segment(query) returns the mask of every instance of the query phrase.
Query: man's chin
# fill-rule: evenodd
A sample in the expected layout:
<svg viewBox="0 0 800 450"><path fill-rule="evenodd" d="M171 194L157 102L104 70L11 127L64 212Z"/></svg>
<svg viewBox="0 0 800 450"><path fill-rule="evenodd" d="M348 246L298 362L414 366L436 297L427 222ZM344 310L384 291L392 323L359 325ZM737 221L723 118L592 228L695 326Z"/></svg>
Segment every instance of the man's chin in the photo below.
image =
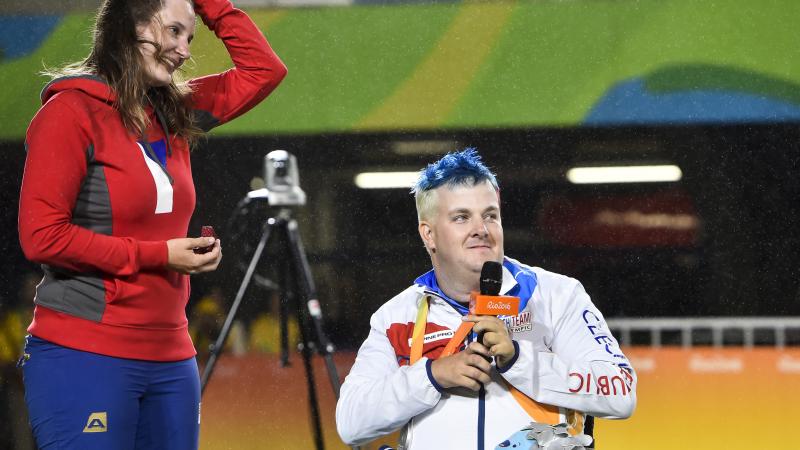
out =
<svg viewBox="0 0 800 450"><path fill-rule="evenodd" d="M484 264L489 261L497 262L502 263L502 257L498 257L497 255L485 255L485 256L473 259L470 264L470 270L480 273Z"/></svg>

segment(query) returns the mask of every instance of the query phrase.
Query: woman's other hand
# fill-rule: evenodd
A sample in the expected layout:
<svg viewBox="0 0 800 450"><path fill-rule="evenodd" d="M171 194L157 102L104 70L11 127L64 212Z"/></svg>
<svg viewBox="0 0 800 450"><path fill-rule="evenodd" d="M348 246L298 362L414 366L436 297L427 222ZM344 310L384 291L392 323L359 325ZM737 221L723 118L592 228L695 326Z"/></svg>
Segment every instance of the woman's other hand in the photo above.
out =
<svg viewBox="0 0 800 450"><path fill-rule="evenodd" d="M172 239L167 241L168 251L168 257L167 268L174 271L185 274L194 274L213 271L216 270L222 258L221 245L221 240L207 237L200 238L182 238ZM202 254L194 253L196 248L212 246L211 251Z"/></svg>

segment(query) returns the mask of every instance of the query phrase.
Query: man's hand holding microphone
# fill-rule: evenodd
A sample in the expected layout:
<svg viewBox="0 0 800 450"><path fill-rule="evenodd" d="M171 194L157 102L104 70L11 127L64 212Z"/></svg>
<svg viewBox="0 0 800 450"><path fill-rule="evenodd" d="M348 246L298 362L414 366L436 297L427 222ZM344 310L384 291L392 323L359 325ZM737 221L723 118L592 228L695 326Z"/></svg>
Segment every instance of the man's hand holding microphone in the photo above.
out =
<svg viewBox="0 0 800 450"><path fill-rule="evenodd" d="M498 295L502 284L502 265L494 261L487 261L482 267L480 283L480 293L473 292L470 301L470 314L463 317L461 326L443 351L441 356L431 364L431 373L442 388L463 387L476 391L484 384L490 382L491 358L494 357L498 367L504 367L514 358L515 348L504 322L496 316L501 315L516 315L519 311L519 298ZM478 340L469 344L462 352L454 353L456 348L470 331L478 333Z"/></svg>

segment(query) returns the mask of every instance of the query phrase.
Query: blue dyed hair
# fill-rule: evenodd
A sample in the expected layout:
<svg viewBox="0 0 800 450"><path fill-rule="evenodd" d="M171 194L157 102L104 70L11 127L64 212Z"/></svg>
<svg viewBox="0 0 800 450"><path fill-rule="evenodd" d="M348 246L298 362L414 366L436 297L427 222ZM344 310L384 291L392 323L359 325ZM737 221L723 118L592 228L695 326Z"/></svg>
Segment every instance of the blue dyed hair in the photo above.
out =
<svg viewBox="0 0 800 450"><path fill-rule="evenodd" d="M420 172L419 178L410 192L416 195L433 190L443 185L453 186L460 185L475 185L488 180L496 190L500 190L495 176L481 161L481 157L475 148L469 147L461 151L448 153L439 160L430 164Z"/></svg>

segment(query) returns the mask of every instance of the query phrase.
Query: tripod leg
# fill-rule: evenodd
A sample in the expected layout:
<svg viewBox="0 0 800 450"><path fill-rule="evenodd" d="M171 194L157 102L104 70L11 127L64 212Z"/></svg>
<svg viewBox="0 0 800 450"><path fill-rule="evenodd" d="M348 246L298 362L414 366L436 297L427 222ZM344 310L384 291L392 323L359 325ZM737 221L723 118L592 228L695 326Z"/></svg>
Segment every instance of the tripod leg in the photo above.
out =
<svg viewBox="0 0 800 450"><path fill-rule="evenodd" d="M316 294L316 290L311 272L300 237L296 221L290 218L287 222L287 235L292 252L293 262L298 283L302 283L306 301L308 316L314 325L318 344L316 348L324 357L329 378L336 399L338 400L341 385L338 374L332 355L334 348L324 331L321 308ZM310 356L311 349L308 345L304 345L304 354L307 350ZM296 301L296 306L299 314L301 308L300 303ZM303 340L306 344L311 343L304 335ZM353 446L352 450L359 450L360 446ZM305 330L305 326L300 328Z"/></svg>
<svg viewBox="0 0 800 450"><path fill-rule="evenodd" d="M289 308L290 300L285 294L279 296L279 309L280 355L280 361L281 367L285 367L289 366L289 340L288 325L290 317L289 314ZM283 275L282 285L286 285L288 274L285 272L289 269L287 267Z"/></svg>
<svg viewBox="0 0 800 450"><path fill-rule="evenodd" d="M295 267L300 278L298 281L303 283L304 293L306 297L306 304L308 313L314 325L318 343L317 349L324 358L329 378L336 399L338 400L341 385L338 374L332 355L334 347L323 330L322 314L311 272L300 238L296 221L292 219L287 222L287 231Z"/></svg>
<svg viewBox="0 0 800 450"><path fill-rule="evenodd" d="M324 445L318 399L316 389L314 373L311 359L313 355L314 344L311 338L311 330L309 325L309 321L303 313L298 293L299 289L300 274L297 270L297 266L292 266L293 270L289 270L288 276L285 285L286 297L295 307L295 311L298 321L301 337L300 349L306 375L311 424L312 425L314 441L316 450L324 450ZM287 246L292 242L287 239Z"/></svg>
<svg viewBox="0 0 800 450"><path fill-rule="evenodd" d="M260 260L271 233L271 229L274 224L274 219L270 219L269 221L265 222L260 240L251 260L233 303L217 339L213 345L201 379L201 395L202 395L212 374L218 358L222 352L237 312L246 291L254 274L256 268Z"/></svg>
<svg viewBox="0 0 800 450"><path fill-rule="evenodd" d="M301 347L301 351L304 367L306 374L307 388L309 396L309 403L315 446L316 450L324 450L324 445L318 399L316 391L315 380L312 362L313 343L309 339L307 326L302 324L300 326L302 340ZM298 315L302 312L298 309Z"/></svg>

